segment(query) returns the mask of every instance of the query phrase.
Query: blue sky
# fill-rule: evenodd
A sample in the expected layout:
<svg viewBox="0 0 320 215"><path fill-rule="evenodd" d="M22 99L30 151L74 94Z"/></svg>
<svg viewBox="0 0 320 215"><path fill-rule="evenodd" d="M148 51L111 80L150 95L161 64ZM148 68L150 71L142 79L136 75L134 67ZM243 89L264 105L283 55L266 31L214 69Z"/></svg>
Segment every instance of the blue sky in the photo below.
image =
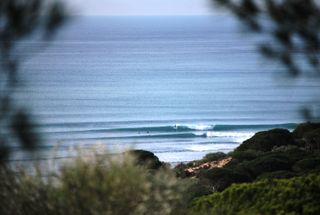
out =
<svg viewBox="0 0 320 215"><path fill-rule="evenodd" d="M161 15L165 16L172 15L208 15L212 13L212 11L209 6L210 6L210 0L67 0L70 4L74 14L79 15L100 15L119 16L138 15L142 16L153 15Z"/></svg>

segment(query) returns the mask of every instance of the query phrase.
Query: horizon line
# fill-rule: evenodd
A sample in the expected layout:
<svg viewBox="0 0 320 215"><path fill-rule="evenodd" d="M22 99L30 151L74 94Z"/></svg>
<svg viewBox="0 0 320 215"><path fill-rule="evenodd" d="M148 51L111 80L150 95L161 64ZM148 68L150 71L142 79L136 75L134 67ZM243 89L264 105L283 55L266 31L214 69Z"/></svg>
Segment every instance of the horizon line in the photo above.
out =
<svg viewBox="0 0 320 215"><path fill-rule="evenodd" d="M167 15L88 15L74 14L68 15L66 16L73 17L203 17L218 16L222 16L227 14L223 14L221 13L219 14L193 14L187 15L189 14Z"/></svg>

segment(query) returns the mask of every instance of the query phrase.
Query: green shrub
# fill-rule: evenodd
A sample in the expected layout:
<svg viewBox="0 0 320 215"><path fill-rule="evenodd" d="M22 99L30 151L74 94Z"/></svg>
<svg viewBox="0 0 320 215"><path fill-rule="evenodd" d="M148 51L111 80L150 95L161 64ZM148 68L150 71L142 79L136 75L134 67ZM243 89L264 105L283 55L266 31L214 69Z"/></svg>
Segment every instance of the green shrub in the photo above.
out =
<svg viewBox="0 0 320 215"><path fill-rule="evenodd" d="M224 168L231 169L243 174L248 175L249 175L247 170L239 164L246 163L251 160L253 160L257 158L263 154L263 152L252 150L247 150L245 151L234 151L229 153L228 155L232 157L232 160L224 166Z"/></svg>
<svg viewBox="0 0 320 215"><path fill-rule="evenodd" d="M221 152L217 152L215 153L209 153L204 156L202 160L205 162L214 161L216 161L224 158L228 156L225 153Z"/></svg>
<svg viewBox="0 0 320 215"><path fill-rule="evenodd" d="M188 167L188 165L183 163L180 163L174 167L173 170L176 174L177 177L182 178L186 178L191 176L191 174L189 172L185 171Z"/></svg>
<svg viewBox="0 0 320 215"><path fill-rule="evenodd" d="M237 148L236 147L236 151L245 151L250 149L254 150L268 152L266 151L271 151L273 147L277 146L288 145L296 145L293 136L288 130L284 129L272 129L272 130L260 132L256 133L253 137L245 141Z"/></svg>
<svg viewBox="0 0 320 215"><path fill-rule="evenodd" d="M18 214L71 214L75 215L80 214L108 214L112 215L135 214L180 214L183 194L183 188L178 182L173 173L163 169L152 174L146 169L140 166L137 166L135 161L126 155L123 159L113 159L100 156L97 155L91 159L85 160L80 157L65 166L53 176L45 177L41 175L32 176L25 174L17 174L10 171L2 172L0 179L0 214L5 215Z"/></svg>
<svg viewBox="0 0 320 215"><path fill-rule="evenodd" d="M285 156L277 155L273 154L269 154L255 159L251 161L241 163L238 167L239 170L242 170L242 172L246 171L247 172L254 178L264 173L282 170L290 170L291 168L290 162L289 162Z"/></svg>
<svg viewBox="0 0 320 215"><path fill-rule="evenodd" d="M257 179L257 180L270 179L285 179L294 177L298 176L297 173L291 172L293 171L279 170L281 171L270 172L261 174Z"/></svg>
<svg viewBox="0 0 320 215"><path fill-rule="evenodd" d="M240 162L247 160L252 160L257 158L263 154L263 152L254 150L247 150L245 151L234 151L228 154L232 157L232 158L238 160Z"/></svg>
<svg viewBox="0 0 320 215"><path fill-rule="evenodd" d="M187 208L191 205L191 204L194 199L213 193L212 185L211 187L209 184L201 182L201 181L196 178L189 178L180 181L182 187L183 186L185 189L183 195L183 203L186 204L182 207Z"/></svg>
<svg viewBox="0 0 320 215"><path fill-rule="evenodd" d="M165 164L159 161L159 158L152 153L153 152L142 150L130 150L128 153L134 157L137 165L143 166L149 169L153 169L156 170L160 168L165 166Z"/></svg>
<svg viewBox="0 0 320 215"><path fill-rule="evenodd" d="M294 150L299 150L299 147L296 145L283 145L281 146L276 146L272 148L272 152L286 152Z"/></svg>
<svg viewBox="0 0 320 215"><path fill-rule="evenodd" d="M232 158L232 160L223 167L229 169L233 169L237 168L237 167L241 162L239 160Z"/></svg>
<svg viewBox="0 0 320 215"><path fill-rule="evenodd" d="M0 214L4 215L8 215L12 214L19 215L29 214L34 215L46 214L51 215L56 214L61 214L59 210L59 201L54 197L59 197L59 193L52 184L48 185L41 177L35 177L29 176L21 172L19 174L8 169L0 168Z"/></svg>
<svg viewBox="0 0 320 215"><path fill-rule="evenodd" d="M301 160L295 163L293 167L293 171L294 170L298 172L306 172L314 170L316 170L320 169L320 158L308 158Z"/></svg>
<svg viewBox="0 0 320 215"><path fill-rule="evenodd" d="M301 214L308 215L316 215L320 214L320 175L313 174L307 176L288 179L265 180L246 184L238 184L234 185L220 193L215 193L195 200L192 208L195 215L196 214L288 214L297 215Z"/></svg>
<svg viewBox="0 0 320 215"><path fill-rule="evenodd" d="M199 171L201 172L198 175L199 179L205 183L206 183L210 184L215 191L221 191L225 189L234 183L238 183L247 182L251 181L251 178L234 170L223 168L214 168L212 169Z"/></svg>
<svg viewBox="0 0 320 215"><path fill-rule="evenodd" d="M319 123L305 122L307 123L302 123L298 125L296 129L292 132L295 138L300 138L304 137L305 134L313 130L318 129L320 128L320 123Z"/></svg>
<svg viewBox="0 0 320 215"><path fill-rule="evenodd" d="M310 151L308 152L316 153L320 152L320 129L318 128L306 133L304 136L303 141L305 142L304 146L305 150Z"/></svg>
<svg viewBox="0 0 320 215"><path fill-rule="evenodd" d="M311 156L311 154L297 147L289 147L283 146L278 148L277 148L273 150L272 154L273 154L284 157L292 164L293 164L299 160L303 159L309 156Z"/></svg>

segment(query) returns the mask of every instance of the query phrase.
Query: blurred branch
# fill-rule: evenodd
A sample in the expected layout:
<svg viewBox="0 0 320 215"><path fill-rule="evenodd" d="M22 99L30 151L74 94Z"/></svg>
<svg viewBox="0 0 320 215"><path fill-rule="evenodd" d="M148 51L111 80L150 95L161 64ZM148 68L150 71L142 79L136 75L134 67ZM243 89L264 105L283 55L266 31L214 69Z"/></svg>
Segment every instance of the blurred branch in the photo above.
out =
<svg viewBox="0 0 320 215"><path fill-rule="evenodd" d="M33 120L23 108L16 105L13 100L12 95L15 89L18 85L18 74L22 58L23 54L28 53L28 49L17 49L17 45L25 39L31 39L37 36L47 43L53 38L56 32L66 19L66 11L61 2L57 1L33 0L0 0L0 54L1 58L0 65L0 142L0 164L4 164L4 162L10 155L10 145L12 141L16 141L25 149L30 151L35 149L39 143L39 139L33 127ZM40 50L41 46L37 49Z"/></svg>
<svg viewBox="0 0 320 215"><path fill-rule="evenodd" d="M258 45L259 51L265 58L278 63L284 67L292 77L298 77L302 75L320 75L320 3L316 0L212 0L213 4L230 12L242 22L242 24L248 28L250 32L261 35L267 36L264 42ZM316 117L305 107L301 112L306 120L316 120Z"/></svg>
<svg viewBox="0 0 320 215"><path fill-rule="evenodd" d="M254 33L268 35L270 39L261 44L259 50L267 58L279 62L288 70L289 74L296 76L309 72L319 74L319 68L320 40L319 36L320 22L320 7L315 0L213 0L213 3L229 11L233 14L246 26Z"/></svg>

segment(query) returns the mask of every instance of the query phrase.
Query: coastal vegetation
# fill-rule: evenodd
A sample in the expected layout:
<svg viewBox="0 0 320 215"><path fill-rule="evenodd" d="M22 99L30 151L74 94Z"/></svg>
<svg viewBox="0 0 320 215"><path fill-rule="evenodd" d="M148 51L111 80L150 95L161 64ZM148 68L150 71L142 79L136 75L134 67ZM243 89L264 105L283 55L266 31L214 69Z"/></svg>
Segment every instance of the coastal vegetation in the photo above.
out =
<svg viewBox="0 0 320 215"><path fill-rule="evenodd" d="M302 123L292 132L281 129L275 129L258 133L231 152L227 154L221 152L208 154L202 160L179 164L173 168L162 162L151 152L140 150L132 150L126 153L116 156L95 153L89 157L78 156L71 161L60 165L59 169L43 172L41 167L35 169L32 173L3 166L1 170L0 185L0 214L320 214L320 208L320 182L320 161L318 132L320 124L310 123Z"/></svg>
<svg viewBox="0 0 320 215"><path fill-rule="evenodd" d="M225 191L219 193L215 193L196 200L193 206L193 210L198 214L319 214L320 209L319 208L320 174L310 174L305 176L295 177L288 179L262 180L252 183L246 183L237 185L233 185Z"/></svg>
<svg viewBox="0 0 320 215"><path fill-rule="evenodd" d="M216 192L196 199L193 203L192 210L197 214L317 214L320 212L318 192L320 188L319 183L320 157L319 150L317 146L319 142L317 138L320 124L316 123L302 123L292 132L282 129L274 129L269 131L259 132L251 138L247 140L232 152L227 155L233 159L221 168L204 169L194 173L193 176L199 179L203 183L209 184ZM189 168L194 164L185 164ZM178 166L179 172L183 166Z"/></svg>
<svg viewBox="0 0 320 215"><path fill-rule="evenodd" d="M1 169L0 186L0 214L68 214L116 214L120 215L127 214L182 214L182 196L185 189L172 172L164 168L160 169L156 172L150 172L147 168L136 164L136 161L131 155L127 154L111 158L96 154L89 158L85 159L80 155L72 161L64 165L57 171L44 175L41 170L37 169L35 173L30 175L25 172L6 169Z"/></svg>

